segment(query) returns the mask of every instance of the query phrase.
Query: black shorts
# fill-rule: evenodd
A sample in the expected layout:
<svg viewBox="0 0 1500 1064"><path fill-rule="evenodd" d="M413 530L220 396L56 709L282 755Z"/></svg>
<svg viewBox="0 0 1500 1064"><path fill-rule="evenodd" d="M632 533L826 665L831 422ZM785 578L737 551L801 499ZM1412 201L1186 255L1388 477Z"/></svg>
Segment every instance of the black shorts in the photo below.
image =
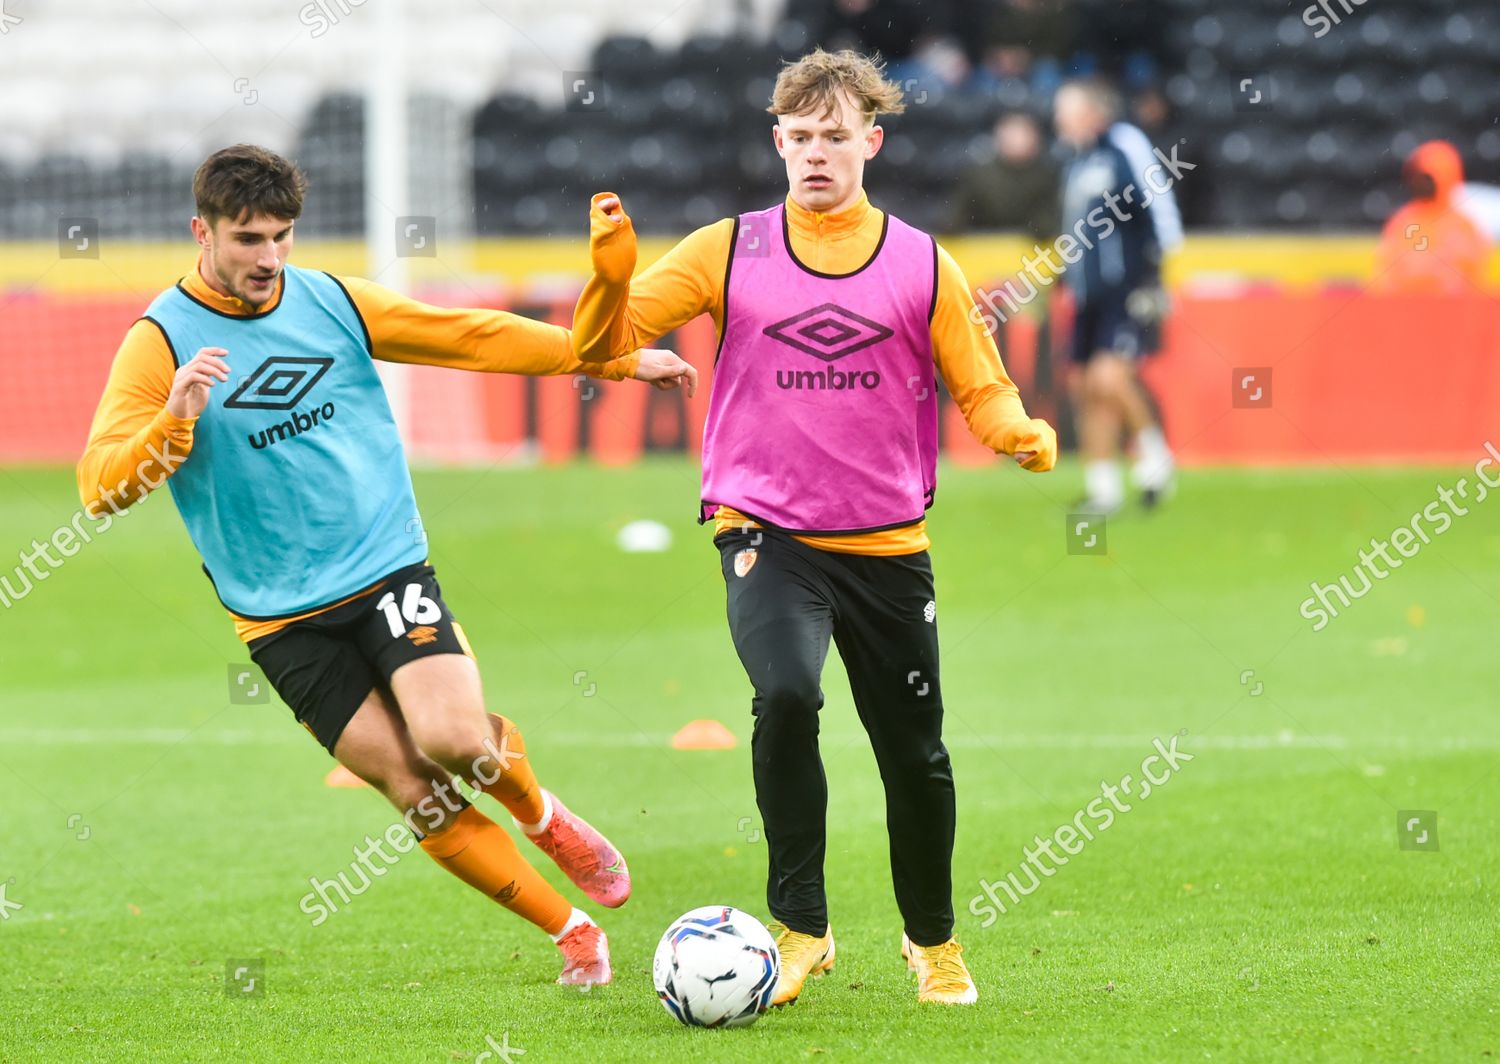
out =
<svg viewBox="0 0 1500 1064"><path fill-rule="evenodd" d="M1075 310L1073 333L1072 360L1078 364L1086 364L1097 354L1107 352L1133 361L1155 353L1160 347L1160 320L1159 305L1153 290L1142 289L1127 295L1111 295L1078 304Z"/></svg>
<svg viewBox="0 0 1500 1064"><path fill-rule="evenodd" d="M472 654L464 634L443 599L432 567L424 563L397 570L364 595L248 643L251 657L298 719L331 754L345 727L377 684L388 686L393 672L413 660L439 654Z"/></svg>

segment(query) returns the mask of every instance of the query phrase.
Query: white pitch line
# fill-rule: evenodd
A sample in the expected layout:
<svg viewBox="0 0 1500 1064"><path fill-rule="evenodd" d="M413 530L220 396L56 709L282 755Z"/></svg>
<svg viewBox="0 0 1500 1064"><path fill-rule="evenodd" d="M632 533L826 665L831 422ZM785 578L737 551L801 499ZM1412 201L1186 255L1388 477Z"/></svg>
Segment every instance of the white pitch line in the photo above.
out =
<svg viewBox="0 0 1500 1064"><path fill-rule="evenodd" d="M173 745L186 742L205 745L279 745L307 741L306 731L292 730L285 733L244 730L157 728L0 728L0 747L15 745L129 744L138 745Z"/></svg>
<svg viewBox="0 0 1500 1064"><path fill-rule="evenodd" d="M306 744L310 739L299 729L290 726L278 731L164 728L0 728L0 749L31 746L102 745L147 745L272 746ZM1379 736L1303 735L1288 732L1258 735L1195 735L1189 732L1179 739L1182 750L1280 751L1294 749L1376 750L1397 752L1428 753L1500 750L1500 738ZM1174 732L1131 735L1028 734L988 735L957 733L946 735L945 744L953 749L1042 750L1131 750L1150 746L1154 737L1169 738ZM531 729L532 739L565 747L598 748L670 748L670 733L551 732ZM827 750L868 740L862 733L824 733L820 739Z"/></svg>
<svg viewBox="0 0 1500 1064"><path fill-rule="evenodd" d="M1189 732L1179 738L1180 749L1190 753L1211 748L1247 752L1298 749L1382 750L1423 753L1500 750L1500 738L1414 738L1403 736L1300 735L1287 733L1268 735L1194 735ZM1094 749L1111 750L1149 748L1156 736L1168 741L1174 731L1130 735L1104 735L1016 734L1006 735L946 734L943 742L951 749L1070 750ZM559 734L534 731L529 733L549 742L587 747L627 746L632 747L670 746L670 735L627 733L607 737L597 733ZM819 741L824 750L852 743L869 743L864 733L822 733Z"/></svg>

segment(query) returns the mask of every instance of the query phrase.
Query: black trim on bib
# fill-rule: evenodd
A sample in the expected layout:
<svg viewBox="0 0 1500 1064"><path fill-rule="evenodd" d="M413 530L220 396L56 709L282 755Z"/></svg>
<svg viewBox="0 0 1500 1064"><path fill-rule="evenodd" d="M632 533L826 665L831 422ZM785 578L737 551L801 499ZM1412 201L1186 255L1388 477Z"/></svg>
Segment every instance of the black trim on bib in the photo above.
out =
<svg viewBox="0 0 1500 1064"><path fill-rule="evenodd" d="M369 330L364 318L347 288L339 278L325 271L319 271L336 285L344 295L361 326L367 351L373 359L373 344Z"/></svg>
<svg viewBox="0 0 1500 1064"><path fill-rule="evenodd" d="M933 258L932 296L928 314L929 325L934 319L938 296L939 276L939 262L938 245L936 239L928 235L932 242Z"/></svg>
<svg viewBox="0 0 1500 1064"><path fill-rule="evenodd" d="M729 220L733 227L730 238L723 280L723 305L722 324L714 358L714 366L717 365L727 333L729 318L729 292L730 278L741 226L741 216L737 215Z"/></svg>
<svg viewBox="0 0 1500 1064"><path fill-rule="evenodd" d="M181 369L182 363L170 338L165 327L158 321L148 315L144 315L137 321L144 321L149 322L157 327L167 345L175 366Z"/></svg>
<svg viewBox="0 0 1500 1064"><path fill-rule="evenodd" d="M219 594L216 583L205 562L201 567L214 589L216 596L227 611L235 618L250 621L273 621L293 618L330 609L348 600L362 596L372 592L391 580L392 576L402 570L396 570L383 576L361 589L340 595L320 605L314 605L277 615L259 616L239 612L225 602ZM426 565L431 561L427 559L419 564Z"/></svg>
<svg viewBox="0 0 1500 1064"><path fill-rule="evenodd" d="M276 304L268 310L247 314L233 314L220 310L205 303L190 293L179 280L175 286L178 291L187 298L202 308L216 315L237 321L252 320L267 317L278 309L282 304L285 294L285 284L286 276L284 272L278 275L278 287Z"/></svg>
<svg viewBox="0 0 1500 1064"><path fill-rule="evenodd" d="M882 212L882 227L879 239L875 248L866 262L852 272L844 274L832 274L815 270L801 262L796 255L792 245L789 232L788 212L784 205L782 211L784 247L792 262L805 272L819 278L835 280L849 278L857 275L874 263L879 256L888 233L890 217L888 213Z"/></svg>
<svg viewBox="0 0 1500 1064"><path fill-rule="evenodd" d="M764 528L797 536L850 536L881 532L912 526L919 523L925 519L925 512L933 506L935 490L926 492L923 513L914 518L883 525L849 529L812 529L792 528L777 525L736 506L730 507L738 513ZM704 524L709 519L704 515L707 508L728 505L700 499L699 524Z"/></svg>

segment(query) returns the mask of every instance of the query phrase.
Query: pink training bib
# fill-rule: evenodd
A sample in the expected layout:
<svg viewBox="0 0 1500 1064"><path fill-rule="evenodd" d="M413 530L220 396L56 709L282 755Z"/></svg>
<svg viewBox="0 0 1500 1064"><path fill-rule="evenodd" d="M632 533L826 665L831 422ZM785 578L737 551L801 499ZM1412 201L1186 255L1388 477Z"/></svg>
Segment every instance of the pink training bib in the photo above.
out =
<svg viewBox="0 0 1500 1064"><path fill-rule="evenodd" d="M887 214L880 242L870 260L856 272L839 277L814 271L798 261L790 248L783 205L740 216L728 267L724 327L704 434L700 523L724 504L763 524L812 535L876 531L916 523L931 504L935 490L938 418L930 324L936 297L936 244L932 237Z"/></svg>

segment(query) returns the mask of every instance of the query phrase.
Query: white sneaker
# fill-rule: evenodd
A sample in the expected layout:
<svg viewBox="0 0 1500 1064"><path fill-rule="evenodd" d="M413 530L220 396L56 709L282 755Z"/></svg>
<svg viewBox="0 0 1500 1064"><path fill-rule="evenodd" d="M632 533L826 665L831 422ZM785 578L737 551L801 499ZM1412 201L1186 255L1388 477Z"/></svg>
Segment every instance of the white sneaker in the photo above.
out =
<svg viewBox="0 0 1500 1064"><path fill-rule="evenodd" d="M1151 509L1172 495L1175 490L1175 463L1170 455L1153 460L1142 458L1135 463L1132 472L1134 482L1141 491L1142 502L1146 509Z"/></svg>

